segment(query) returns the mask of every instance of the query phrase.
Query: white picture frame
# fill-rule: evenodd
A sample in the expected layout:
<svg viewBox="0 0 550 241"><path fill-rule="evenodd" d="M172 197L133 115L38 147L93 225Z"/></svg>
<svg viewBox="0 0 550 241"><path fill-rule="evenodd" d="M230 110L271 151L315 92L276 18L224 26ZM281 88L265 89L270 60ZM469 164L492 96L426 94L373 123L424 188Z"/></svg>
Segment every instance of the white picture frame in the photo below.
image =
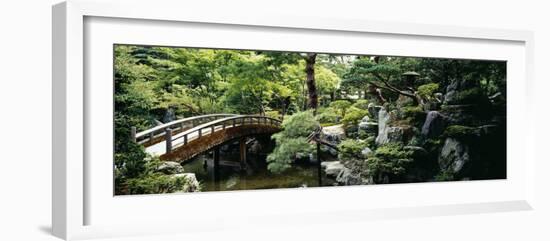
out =
<svg viewBox="0 0 550 241"><path fill-rule="evenodd" d="M257 17L208 14L208 9L191 9L184 2L167 0L155 1L101 1L71 0L53 7L53 117L52 218L53 234L66 240L116 236L201 231L227 228L246 221L255 225L295 225L305 222L319 223L328 214L342 221L475 213L532 209L534 194L534 134L528 119L531 101L533 64L533 34L528 31L489 29L417 24L268 15ZM113 197L101 192L110 184L107 176L104 181L96 177L101 171L90 174L90 170L108 170L89 159L90 142L95 143L109 134L89 139L91 121L105 116L94 111L87 98L95 98L87 90L104 87L86 82L87 75L86 68L94 68L98 73L109 74L104 65L93 64L112 61L112 56L100 54L106 45L122 41L126 43L180 46L217 47L281 50L319 50L323 52L343 52L354 54L371 53L372 49L363 49L357 43L344 46L333 44L342 41L362 41L367 39L380 48L381 54L390 55L492 59L505 60L509 63L509 80L508 134L516 145L508 150L508 178L504 180L449 183L400 184L337 188L317 188L305 190L276 190L229 192L182 195L149 195L137 197ZM200 218L198 212L188 212L186 218L181 218L181 211L166 212L183 203L196 206L213 207L219 199L239 207L237 212L212 208L210 218ZM225 43L212 39L207 43L199 37L186 43L178 42L191 29L197 33L210 34L225 30ZM319 208L326 207L327 201L312 202L316 200L330 200L335 201L350 200L345 207ZM283 40L269 43L267 36L279 36L296 38L294 45ZM281 200L280 207L265 208L256 203L268 203L274 200ZM314 36L321 40L317 45L307 46L300 44ZM293 206L289 199L301 200L312 205ZM257 42L240 41L237 35L257 38ZM159 31L158 34L141 35L136 28L146 32ZM365 208L361 200L368 197L369 207ZM233 223L223 218L231 214ZM171 34L161 31L165 28L172 29ZM445 193L438 200L434 193ZM389 48L387 43L393 41L395 48ZM93 47L94 58L89 59L90 51ZM407 193L411 200L401 200ZM245 200L253 200L252 204L244 204ZM334 200L335 192L341 197ZM140 214L131 213L139 208Z"/></svg>

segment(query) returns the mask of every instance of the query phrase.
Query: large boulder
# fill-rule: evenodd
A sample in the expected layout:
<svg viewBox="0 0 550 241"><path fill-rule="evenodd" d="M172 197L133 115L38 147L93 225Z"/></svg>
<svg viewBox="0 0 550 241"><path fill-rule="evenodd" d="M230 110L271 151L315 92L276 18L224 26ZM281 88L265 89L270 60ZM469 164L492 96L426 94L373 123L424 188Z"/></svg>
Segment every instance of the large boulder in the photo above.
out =
<svg viewBox="0 0 550 241"><path fill-rule="evenodd" d="M166 174L179 174L184 172L184 168L183 167L180 163L176 162L168 161L166 161L157 167L156 172L158 172Z"/></svg>
<svg viewBox="0 0 550 241"><path fill-rule="evenodd" d="M327 176L337 177L340 172L345 168L343 164L339 161L327 161L321 163L321 166L324 170Z"/></svg>
<svg viewBox="0 0 550 241"><path fill-rule="evenodd" d="M469 147L458 140L453 138L447 138L441 150L438 161L441 170L445 172L449 172L455 174L462 172L465 165L469 163L471 159Z"/></svg>
<svg viewBox="0 0 550 241"><path fill-rule="evenodd" d="M393 127L386 127L381 134L380 132L376 139L376 144L379 145L383 145L389 143L404 143L411 139L410 138L412 133L412 128L409 126L397 126Z"/></svg>
<svg viewBox="0 0 550 241"><path fill-rule="evenodd" d="M172 177L174 178L183 177L187 180L186 181L184 185L180 190L179 192L195 192L200 191L200 184L196 177L197 176L193 173L182 173L178 174L173 174Z"/></svg>
<svg viewBox="0 0 550 241"><path fill-rule="evenodd" d="M384 109L386 108L381 108L379 112L378 113L378 135L375 140L376 144L380 145L387 142L388 131L389 127L390 117L389 113Z"/></svg>
<svg viewBox="0 0 550 241"><path fill-rule="evenodd" d="M364 184L361 177L360 173L354 173L351 169L345 168L343 168L338 174L336 178L336 180L339 184L346 185L359 185Z"/></svg>
<svg viewBox="0 0 550 241"><path fill-rule="evenodd" d="M377 135L378 131L378 123L371 120L369 116L364 116L361 121L358 125L358 129L364 131L368 134Z"/></svg>
<svg viewBox="0 0 550 241"><path fill-rule="evenodd" d="M346 137L343 125L336 125L332 126L324 127L321 132L321 138L326 141L335 146L336 146ZM331 148L327 148L327 149L331 154L335 156L339 154L338 153L337 151Z"/></svg>
<svg viewBox="0 0 550 241"><path fill-rule="evenodd" d="M176 120L175 109L171 107L167 108L162 120L163 123L167 123Z"/></svg>
<svg viewBox="0 0 550 241"><path fill-rule="evenodd" d="M367 107L367 109L369 113L370 117L371 117L376 120L378 119L378 117L379 111L384 107L375 105L373 103L369 103Z"/></svg>
<svg viewBox="0 0 550 241"><path fill-rule="evenodd" d="M424 123L422 127L421 134L426 137L431 138L438 137L442 134L446 127L448 123L447 118L443 115L437 111L430 111L427 115Z"/></svg>

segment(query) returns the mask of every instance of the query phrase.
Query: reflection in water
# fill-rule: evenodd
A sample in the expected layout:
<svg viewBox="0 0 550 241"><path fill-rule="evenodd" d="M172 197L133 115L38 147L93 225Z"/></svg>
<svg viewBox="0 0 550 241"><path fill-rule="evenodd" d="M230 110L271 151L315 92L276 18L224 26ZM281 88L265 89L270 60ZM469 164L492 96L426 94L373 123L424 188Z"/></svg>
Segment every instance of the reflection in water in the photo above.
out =
<svg viewBox="0 0 550 241"><path fill-rule="evenodd" d="M215 191L240 190L261 189L284 188L314 187L319 186L318 168L317 164L309 161L309 159L299 161L291 168L280 174L275 174L268 171L266 159L268 153L272 152L273 146L272 141L267 138L267 142L264 138L262 149L253 153L248 153L247 158L247 164L245 169L241 169L239 165L239 153L237 148L231 143L223 147L220 157L219 183L214 181L213 158L211 153L204 154L192 159L183 165L185 172L190 172L195 174L202 186L202 191ZM322 185L330 185L327 182Z"/></svg>

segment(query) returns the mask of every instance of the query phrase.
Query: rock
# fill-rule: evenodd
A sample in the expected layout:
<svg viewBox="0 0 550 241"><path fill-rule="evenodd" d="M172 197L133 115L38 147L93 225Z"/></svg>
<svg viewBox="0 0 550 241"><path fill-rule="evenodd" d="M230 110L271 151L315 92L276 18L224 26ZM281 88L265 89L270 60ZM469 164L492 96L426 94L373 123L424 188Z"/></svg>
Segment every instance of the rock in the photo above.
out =
<svg viewBox="0 0 550 241"><path fill-rule="evenodd" d="M401 126L397 127L388 127L384 129L384 133L378 135L376 142L377 145L381 145L389 143L401 143L406 142L409 138L411 133L410 132L411 128L408 126Z"/></svg>
<svg viewBox="0 0 550 241"><path fill-rule="evenodd" d="M169 107L166 111L162 120L163 123L167 123L176 120L175 111L175 109L171 107Z"/></svg>
<svg viewBox="0 0 550 241"><path fill-rule="evenodd" d="M181 177L185 177L185 178L187 181L182 188L180 192L193 192L200 191L200 184L196 178L196 175L193 173L182 173L178 174L173 174L172 177L176 178Z"/></svg>
<svg viewBox="0 0 550 241"><path fill-rule="evenodd" d="M324 168L325 172L327 176L331 176L335 177L345 168L343 164L339 161L326 161L328 162L323 162L321 163L321 167Z"/></svg>
<svg viewBox="0 0 550 241"><path fill-rule="evenodd" d="M389 126L388 125L390 120L390 116L388 112L384 109L386 108L381 108L379 112L378 113L378 135L376 138L376 144L380 145L387 142L388 130Z"/></svg>
<svg viewBox="0 0 550 241"><path fill-rule="evenodd" d="M361 121L358 125L358 129L361 130L362 130L369 134L377 135L378 127L378 123L376 122L370 121L370 117L368 116L364 116Z"/></svg>
<svg viewBox="0 0 550 241"><path fill-rule="evenodd" d="M399 127L389 127L387 133L387 143L394 142L392 143L405 142L407 138L409 133L410 127L406 126L406 127L401 126Z"/></svg>
<svg viewBox="0 0 550 241"><path fill-rule="evenodd" d="M458 91L455 90L451 90L445 94L444 98L444 102L445 104L454 103L458 100Z"/></svg>
<svg viewBox="0 0 550 241"><path fill-rule="evenodd" d="M257 154L261 153L261 152L263 148L262 144L257 140L253 140L248 149L248 152L253 154Z"/></svg>
<svg viewBox="0 0 550 241"><path fill-rule="evenodd" d="M352 170L351 170L347 168L343 168L338 174L336 178L336 181L341 184L344 185L359 185L363 184L362 181L361 175L357 173L353 173Z"/></svg>
<svg viewBox="0 0 550 241"><path fill-rule="evenodd" d="M444 98L442 93L438 92L433 94L435 95L434 96L438 103L439 102L443 102Z"/></svg>
<svg viewBox="0 0 550 241"><path fill-rule="evenodd" d="M421 134L426 137L431 138L437 137L441 135L445 129L448 123L447 118L437 111L430 111L427 115L424 123L422 127Z"/></svg>
<svg viewBox="0 0 550 241"><path fill-rule="evenodd" d="M376 120L380 117L378 117L379 111L384 107L380 106L377 106L372 103L369 103L367 107L367 109L369 113L370 117L371 117Z"/></svg>
<svg viewBox="0 0 550 241"><path fill-rule="evenodd" d="M166 174L178 174L183 173L184 169L181 165L180 163L176 162L168 161L166 161L157 167L156 172L158 172Z"/></svg>
<svg viewBox="0 0 550 241"><path fill-rule="evenodd" d="M470 161L470 154L469 147L465 145L458 140L453 138L447 138L443 146L438 159L439 164L441 171L449 171L453 173L458 173L462 171L464 166Z"/></svg>
<svg viewBox="0 0 550 241"><path fill-rule="evenodd" d="M361 152L361 154L365 157L366 157L373 152L369 147L365 147Z"/></svg>
<svg viewBox="0 0 550 241"><path fill-rule="evenodd" d="M413 151L413 155L417 157L420 157L428 155L428 151L422 147L418 146L415 146L409 145L404 147L404 150L408 150Z"/></svg>
<svg viewBox="0 0 550 241"><path fill-rule="evenodd" d="M345 138L345 132L343 126L344 125L335 125L333 126L323 127L321 134L321 138L333 145L336 146ZM333 148L328 148L328 150L331 154L335 156L338 155L338 151L331 149Z"/></svg>

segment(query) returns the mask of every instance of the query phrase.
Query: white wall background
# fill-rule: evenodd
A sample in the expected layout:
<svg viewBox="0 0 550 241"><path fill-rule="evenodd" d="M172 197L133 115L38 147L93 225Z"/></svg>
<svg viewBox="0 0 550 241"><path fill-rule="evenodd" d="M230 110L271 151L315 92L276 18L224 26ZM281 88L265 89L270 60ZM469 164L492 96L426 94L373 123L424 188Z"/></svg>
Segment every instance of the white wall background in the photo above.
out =
<svg viewBox="0 0 550 241"><path fill-rule="evenodd" d="M538 149L537 178L537 198L534 211L526 212L454 216L325 225L303 225L299 227L282 229L247 229L246 224L240 230L227 230L223 232L160 237L123 238L115 240L207 240L211 239L270 240L439 240L549 240L550 206L550 178L546 173L550 168L546 155L546 144L550 136L549 111L547 93L550 89L550 56L550 16L545 1L535 0L510 1L494 0L483 1L477 0L446 1L436 0L319 1L276 0L247 2L239 0L224 1L196 0L189 3L191 7L211 8L214 14L246 14L252 10L256 14L263 12L278 12L290 15L383 20L392 21L531 30L535 31L535 47L536 115L529 117L537 119ZM58 240L50 235L51 201L51 6L59 0L20 0L3 2L0 8L0 222L0 240Z"/></svg>

